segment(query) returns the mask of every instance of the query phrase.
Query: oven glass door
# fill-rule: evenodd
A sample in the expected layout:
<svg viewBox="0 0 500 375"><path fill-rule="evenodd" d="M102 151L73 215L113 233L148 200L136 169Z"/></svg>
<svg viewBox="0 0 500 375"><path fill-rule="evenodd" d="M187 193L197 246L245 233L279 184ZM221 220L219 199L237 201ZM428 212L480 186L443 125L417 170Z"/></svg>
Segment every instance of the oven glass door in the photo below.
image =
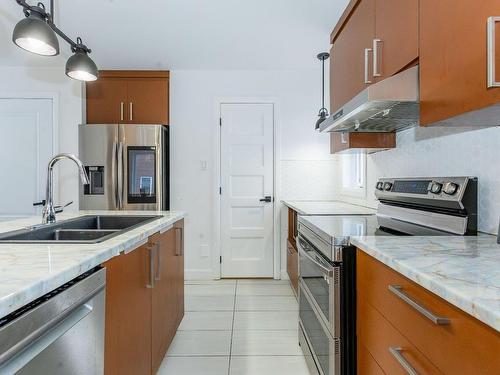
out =
<svg viewBox="0 0 500 375"><path fill-rule="evenodd" d="M335 266L327 262L306 238L299 234L297 242L299 249L299 265L300 280L304 283L304 288L311 298L313 303L328 327L333 337L340 337L340 266Z"/></svg>
<svg viewBox="0 0 500 375"><path fill-rule="evenodd" d="M316 365L323 375L331 375L340 373L340 340L332 337L316 313L310 298L306 296L303 283L301 281L299 295L299 318L305 334L311 348Z"/></svg>

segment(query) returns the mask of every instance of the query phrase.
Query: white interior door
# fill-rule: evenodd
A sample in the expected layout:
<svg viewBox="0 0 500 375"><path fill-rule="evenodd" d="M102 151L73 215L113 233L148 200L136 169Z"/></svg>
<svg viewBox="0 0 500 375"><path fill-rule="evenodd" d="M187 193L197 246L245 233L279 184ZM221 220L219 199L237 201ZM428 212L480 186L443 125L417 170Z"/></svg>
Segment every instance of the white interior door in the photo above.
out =
<svg viewBox="0 0 500 375"><path fill-rule="evenodd" d="M46 170L48 162L53 152L53 107L52 99L0 99L0 219L12 218L39 214L41 209L33 206L34 202L45 199Z"/></svg>
<svg viewBox="0 0 500 375"><path fill-rule="evenodd" d="M273 104L234 103L221 105L221 212L221 242L222 250L221 277L273 277L273 237L274 183L273 179L274 159L273 145L274 123L274 109ZM260 201L267 196L272 198L270 202Z"/></svg>

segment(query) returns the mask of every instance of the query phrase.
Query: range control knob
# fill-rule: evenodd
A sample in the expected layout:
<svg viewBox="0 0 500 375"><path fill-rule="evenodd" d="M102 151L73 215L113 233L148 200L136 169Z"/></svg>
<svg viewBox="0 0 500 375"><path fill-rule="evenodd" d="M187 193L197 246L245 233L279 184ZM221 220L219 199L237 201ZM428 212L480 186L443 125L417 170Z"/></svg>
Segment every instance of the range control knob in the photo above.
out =
<svg viewBox="0 0 500 375"><path fill-rule="evenodd" d="M393 184L390 182L385 182L383 186L383 189L386 191L390 191L392 187Z"/></svg>
<svg viewBox="0 0 500 375"><path fill-rule="evenodd" d="M441 191L443 186L444 185L438 182L434 182L431 184L430 191L434 194L439 194Z"/></svg>
<svg viewBox="0 0 500 375"><path fill-rule="evenodd" d="M443 191L444 193L449 195L453 195L458 191L459 185L455 183L452 182L448 182L444 184Z"/></svg>
<svg viewBox="0 0 500 375"><path fill-rule="evenodd" d="M376 188L376 189L381 191L382 189L383 191L383 182L379 181L378 183L377 181Z"/></svg>

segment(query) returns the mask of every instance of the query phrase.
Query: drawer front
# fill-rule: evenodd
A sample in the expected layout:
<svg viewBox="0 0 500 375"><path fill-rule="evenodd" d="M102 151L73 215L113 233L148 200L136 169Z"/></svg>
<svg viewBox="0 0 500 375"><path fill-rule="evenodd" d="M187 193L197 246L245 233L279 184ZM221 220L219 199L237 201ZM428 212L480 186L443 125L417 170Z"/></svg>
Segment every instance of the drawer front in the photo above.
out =
<svg viewBox="0 0 500 375"><path fill-rule="evenodd" d="M358 340L367 351L386 374L397 375L397 374L406 375L410 372L405 367L411 368L418 374L442 374L426 357L399 332L372 306L364 301L362 296L358 296L357 325L357 332ZM361 370L365 365L361 365L359 373L364 374ZM357 360L361 361L362 357Z"/></svg>
<svg viewBox="0 0 500 375"><path fill-rule="evenodd" d="M289 240L287 243L287 272L290 279L291 284L296 294L298 293L298 253Z"/></svg>
<svg viewBox="0 0 500 375"><path fill-rule="evenodd" d="M500 374L500 334L459 309L376 260L362 251L358 249L357 264L357 286L358 296L373 306L438 368L444 373L457 374ZM437 322L430 319L434 317L450 319Z"/></svg>
<svg viewBox="0 0 500 375"><path fill-rule="evenodd" d="M385 375L383 371L367 349L366 348L363 343L358 340L357 345L357 373L361 375Z"/></svg>

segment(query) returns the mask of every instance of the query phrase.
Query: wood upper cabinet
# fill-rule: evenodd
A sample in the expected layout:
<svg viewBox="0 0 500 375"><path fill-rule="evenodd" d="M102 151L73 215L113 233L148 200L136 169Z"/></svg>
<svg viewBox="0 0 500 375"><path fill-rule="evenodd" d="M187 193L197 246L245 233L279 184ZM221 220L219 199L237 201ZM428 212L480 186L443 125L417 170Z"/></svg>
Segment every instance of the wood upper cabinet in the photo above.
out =
<svg viewBox="0 0 500 375"><path fill-rule="evenodd" d="M106 297L105 320L105 375L124 375L151 374L151 326L151 289L147 288L149 280L149 262L150 250L148 245L144 245L129 253L115 257L102 265L106 268Z"/></svg>
<svg viewBox="0 0 500 375"><path fill-rule="evenodd" d="M500 103L500 87L492 88L487 88L487 19L492 16L500 16L500 1L494 0L466 1L442 0L438 1L428 0L420 0L420 73L421 125L426 125L471 111L492 105ZM496 80L500 82L500 21L496 25L496 55L494 59L497 67ZM493 125L498 125L498 118Z"/></svg>
<svg viewBox="0 0 500 375"><path fill-rule="evenodd" d="M331 113L333 114L342 106L365 88L373 81L372 70L372 46L375 33L375 0L362 0L357 3L349 17L343 26L334 37L330 55L330 89Z"/></svg>
<svg viewBox="0 0 500 375"><path fill-rule="evenodd" d="M396 134L392 132L390 133L368 132L353 132L349 133L333 132L330 135L330 149L331 154L340 153L361 153L372 153L396 147Z"/></svg>
<svg viewBox="0 0 500 375"><path fill-rule="evenodd" d="M419 57L418 24L419 19L418 8L418 0L375 0L375 36L373 42L373 69L372 71L376 81L383 79L393 75L407 67Z"/></svg>
<svg viewBox="0 0 500 375"><path fill-rule="evenodd" d="M161 71L101 71L99 80L86 83L87 113L87 124L111 123L158 124L169 125L169 72Z"/></svg>
<svg viewBox="0 0 500 375"><path fill-rule="evenodd" d="M104 124L123 123L125 120L125 106L127 102L127 82L119 79L112 79L102 78L97 81L86 83L86 90L87 124Z"/></svg>

